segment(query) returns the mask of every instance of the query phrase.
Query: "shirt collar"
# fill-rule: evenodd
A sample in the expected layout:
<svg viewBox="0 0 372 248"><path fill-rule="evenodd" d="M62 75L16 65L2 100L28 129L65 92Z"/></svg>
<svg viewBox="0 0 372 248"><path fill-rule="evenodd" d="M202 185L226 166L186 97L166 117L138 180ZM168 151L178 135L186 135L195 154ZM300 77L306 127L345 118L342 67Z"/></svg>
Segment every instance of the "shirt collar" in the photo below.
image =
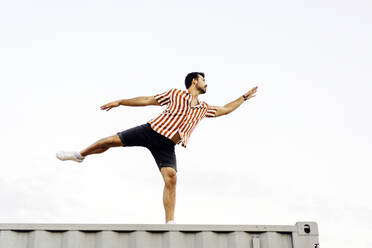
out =
<svg viewBox="0 0 372 248"><path fill-rule="evenodd" d="M199 99L199 104L193 107L194 108L201 108L202 107L204 102L200 100ZM192 97L192 94L187 91L186 90L186 94Z"/></svg>

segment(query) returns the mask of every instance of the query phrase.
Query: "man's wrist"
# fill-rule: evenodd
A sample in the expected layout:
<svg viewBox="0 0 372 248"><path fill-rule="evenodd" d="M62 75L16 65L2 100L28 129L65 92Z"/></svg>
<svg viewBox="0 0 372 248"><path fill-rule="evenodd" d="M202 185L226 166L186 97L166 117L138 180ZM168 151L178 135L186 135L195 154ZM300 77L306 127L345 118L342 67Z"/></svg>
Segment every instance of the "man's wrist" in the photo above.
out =
<svg viewBox="0 0 372 248"><path fill-rule="evenodd" d="M244 101L248 100L248 98L244 93L243 96L242 96L244 100Z"/></svg>

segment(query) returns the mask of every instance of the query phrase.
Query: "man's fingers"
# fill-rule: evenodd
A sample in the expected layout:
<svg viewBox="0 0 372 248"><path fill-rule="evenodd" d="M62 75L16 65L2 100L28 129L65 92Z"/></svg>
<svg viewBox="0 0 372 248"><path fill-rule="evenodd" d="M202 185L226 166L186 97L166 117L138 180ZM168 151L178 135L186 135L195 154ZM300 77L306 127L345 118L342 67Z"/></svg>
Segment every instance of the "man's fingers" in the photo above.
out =
<svg viewBox="0 0 372 248"><path fill-rule="evenodd" d="M107 106L109 105L104 105L100 107L102 109L100 110L105 110L111 107Z"/></svg>
<svg viewBox="0 0 372 248"><path fill-rule="evenodd" d="M253 88L248 92L248 96L249 95L256 93L258 86L257 86Z"/></svg>

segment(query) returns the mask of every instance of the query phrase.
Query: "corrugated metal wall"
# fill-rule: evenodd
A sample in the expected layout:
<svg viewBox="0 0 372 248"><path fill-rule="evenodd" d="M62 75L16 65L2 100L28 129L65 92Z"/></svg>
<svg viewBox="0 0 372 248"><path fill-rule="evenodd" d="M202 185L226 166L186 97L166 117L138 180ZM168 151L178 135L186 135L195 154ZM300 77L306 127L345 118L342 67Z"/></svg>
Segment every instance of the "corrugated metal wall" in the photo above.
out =
<svg viewBox="0 0 372 248"><path fill-rule="evenodd" d="M292 226L268 226L246 225L126 225L70 224L0 224L0 248L129 248L202 248L236 248L240 247L251 248L318 248L318 231L317 224L313 222L299 222Z"/></svg>

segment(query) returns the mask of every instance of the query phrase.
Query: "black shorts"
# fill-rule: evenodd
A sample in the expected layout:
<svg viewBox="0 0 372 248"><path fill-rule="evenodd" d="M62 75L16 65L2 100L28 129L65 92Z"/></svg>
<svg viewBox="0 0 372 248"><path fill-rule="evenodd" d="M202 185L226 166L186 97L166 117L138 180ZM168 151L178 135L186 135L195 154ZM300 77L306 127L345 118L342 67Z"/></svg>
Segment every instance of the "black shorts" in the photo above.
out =
<svg viewBox="0 0 372 248"><path fill-rule="evenodd" d="M159 170L163 167L173 167L177 172L177 166L175 150L175 143L171 140L153 130L150 124L146 123L117 133L121 141L124 145L129 147L134 146L142 146L148 148L152 154L158 166Z"/></svg>

